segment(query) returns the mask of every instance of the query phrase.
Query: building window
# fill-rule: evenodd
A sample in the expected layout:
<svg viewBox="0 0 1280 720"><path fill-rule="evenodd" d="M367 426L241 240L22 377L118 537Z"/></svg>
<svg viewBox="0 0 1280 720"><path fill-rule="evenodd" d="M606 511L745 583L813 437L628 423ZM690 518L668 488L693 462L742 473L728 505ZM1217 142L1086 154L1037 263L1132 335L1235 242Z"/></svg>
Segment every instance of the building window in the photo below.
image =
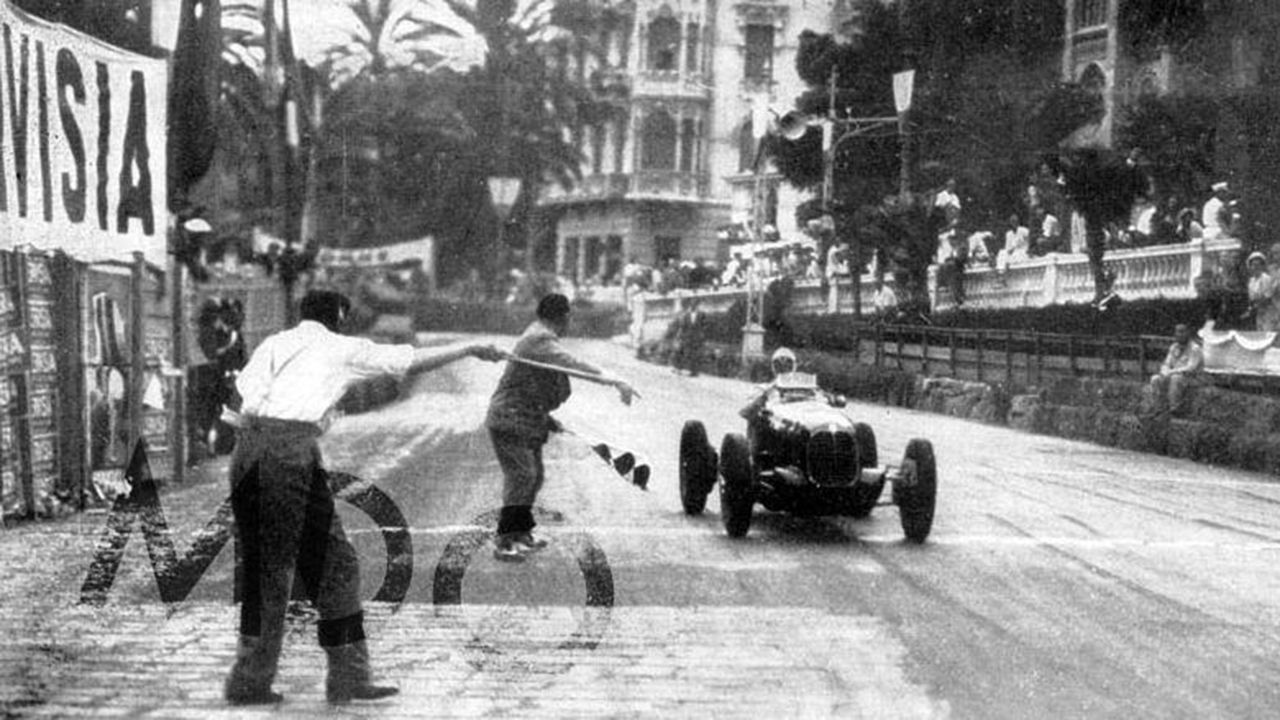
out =
<svg viewBox="0 0 1280 720"><path fill-rule="evenodd" d="M1104 71L1095 63L1089 65L1082 73L1079 81L1082 88L1096 97L1103 97L1105 93L1107 82Z"/></svg>
<svg viewBox="0 0 1280 720"><path fill-rule="evenodd" d="M676 143L677 129L676 122L667 112L660 110L649 115L645 120L641 138L642 146L641 169L648 170L654 169L667 170L674 170L676 166Z"/></svg>
<svg viewBox="0 0 1280 720"><path fill-rule="evenodd" d="M739 172L751 172L754 168L756 148L756 142L752 118L749 114L740 126L738 136Z"/></svg>
<svg viewBox="0 0 1280 720"><path fill-rule="evenodd" d="M686 72L692 74L699 72L700 66L700 62L698 54L699 46L698 40L700 31L698 23L689 23L686 27Z"/></svg>
<svg viewBox="0 0 1280 720"><path fill-rule="evenodd" d="M681 127L680 142L681 152L679 169L683 172L694 172L697 166L697 142L698 138L697 125L695 119L683 119Z"/></svg>
<svg viewBox="0 0 1280 720"><path fill-rule="evenodd" d="M584 239L584 245L582 251L584 261L583 270L584 277L578 279L581 280L594 276L598 271L602 255L601 238L593 236Z"/></svg>
<svg viewBox="0 0 1280 720"><path fill-rule="evenodd" d="M767 83L772 81L772 67L774 52L774 26L754 24L746 26L745 31L746 46L745 51L745 63L744 76L747 81L758 83Z"/></svg>
<svg viewBox="0 0 1280 720"><path fill-rule="evenodd" d="M1076 0L1076 21L1077 29L1106 25L1107 19L1108 0Z"/></svg>
<svg viewBox="0 0 1280 720"><path fill-rule="evenodd" d="M580 238L571 236L565 238L562 260L562 264L560 270L561 274L572 277L576 275L577 263L580 242Z"/></svg>
<svg viewBox="0 0 1280 720"><path fill-rule="evenodd" d="M603 170L605 145L605 125L595 125L592 129L592 148L591 152L592 160L592 169L594 174L601 174Z"/></svg>
<svg viewBox="0 0 1280 720"><path fill-rule="evenodd" d="M674 71L678 69L678 61L680 45L680 29L679 24L674 18L664 17L654 20L649 27L648 50L648 63L650 69L661 71Z"/></svg>
<svg viewBox="0 0 1280 720"><path fill-rule="evenodd" d="M655 258L659 264L669 259L677 262L681 256L681 240L679 237L667 236L655 236L654 243Z"/></svg>
<svg viewBox="0 0 1280 720"><path fill-rule="evenodd" d="M627 138L628 125L626 117L620 117L615 120L614 141L613 145L614 159L614 172L621 173L625 172L625 153Z"/></svg>

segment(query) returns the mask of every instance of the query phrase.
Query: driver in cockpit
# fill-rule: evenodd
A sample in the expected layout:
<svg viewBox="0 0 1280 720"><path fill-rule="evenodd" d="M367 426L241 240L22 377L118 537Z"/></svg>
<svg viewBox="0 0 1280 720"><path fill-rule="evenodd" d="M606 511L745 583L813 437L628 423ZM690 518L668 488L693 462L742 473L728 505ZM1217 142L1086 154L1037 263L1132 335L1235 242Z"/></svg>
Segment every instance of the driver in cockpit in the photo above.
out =
<svg viewBox="0 0 1280 720"><path fill-rule="evenodd" d="M750 423L757 419L766 406L773 402L789 402L807 400L824 400L836 407L842 407L845 403L843 396L834 395L823 390L814 383L812 376L802 374L797 375L798 362L795 353L788 348L783 347L775 350L770 359L770 366L774 376L771 382L758 386L748 403L741 409L739 414Z"/></svg>

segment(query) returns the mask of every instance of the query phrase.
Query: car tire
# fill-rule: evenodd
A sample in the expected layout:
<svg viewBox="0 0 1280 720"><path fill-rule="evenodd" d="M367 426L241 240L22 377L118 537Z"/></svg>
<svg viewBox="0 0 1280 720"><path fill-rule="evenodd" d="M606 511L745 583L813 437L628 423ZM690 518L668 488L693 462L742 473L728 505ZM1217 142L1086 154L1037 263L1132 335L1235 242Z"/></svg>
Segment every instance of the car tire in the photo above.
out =
<svg viewBox="0 0 1280 720"><path fill-rule="evenodd" d="M878 455L876 437L872 428L867 423L854 423L854 441L858 447L858 454L861 467L876 467L878 463Z"/></svg>
<svg viewBox="0 0 1280 720"><path fill-rule="evenodd" d="M685 422L681 435L679 454L679 483L681 502L685 513L692 516L701 514L705 508L707 496L716 483L717 461L715 452L708 440L704 425L695 419Z"/></svg>
<svg viewBox="0 0 1280 720"><path fill-rule="evenodd" d="M734 433L724 436L719 455L721 480L720 489L721 518L726 531L730 537L738 538L746 535L750 526L755 493L754 476L749 445L744 435Z"/></svg>
<svg viewBox="0 0 1280 720"><path fill-rule="evenodd" d="M930 533L935 511L937 487L936 463L933 448L930 441L918 438L910 440L904 454L904 466L914 466L914 477L911 482L894 482L894 499L899 508L902 528L907 539L912 542L923 543Z"/></svg>

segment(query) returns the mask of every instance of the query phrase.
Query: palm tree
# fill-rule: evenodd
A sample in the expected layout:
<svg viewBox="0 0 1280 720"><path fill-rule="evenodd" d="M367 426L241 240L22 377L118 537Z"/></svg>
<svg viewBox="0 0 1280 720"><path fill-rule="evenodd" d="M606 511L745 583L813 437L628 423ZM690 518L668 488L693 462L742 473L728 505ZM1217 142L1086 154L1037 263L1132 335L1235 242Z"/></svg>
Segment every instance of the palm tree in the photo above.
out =
<svg viewBox="0 0 1280 720"><path fill-rule="evenodd" d="M491 138L482 161L485 175L510 175L521 179L521 192L508 222L517 227L539 224L528 220L543 183L558 182L566 186L580 178L582 157L572 140L576 128L604 119L609 113L618 111L596 97L584 72L571 77L570 68L581 69L590 58L601 56L596 41L603 17L597 7L584 0L475 0L474 6L450 0L459 15L469 21L489 45L485 65L472 70L464 79L467 89L459 107L480 138ZM526 264L532 269L536 254L532 243L516 242L515 246L526 248Z"/></svg>

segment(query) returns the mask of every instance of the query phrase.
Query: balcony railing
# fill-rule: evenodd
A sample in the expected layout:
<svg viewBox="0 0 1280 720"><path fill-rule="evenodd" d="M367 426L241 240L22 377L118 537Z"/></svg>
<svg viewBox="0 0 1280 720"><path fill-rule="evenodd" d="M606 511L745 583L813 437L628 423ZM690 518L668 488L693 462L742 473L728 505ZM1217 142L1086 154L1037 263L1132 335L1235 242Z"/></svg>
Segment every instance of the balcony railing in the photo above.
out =
<svg viewBox="0 0 1280 720"><path fill-rule="evenodd" d="M1057 254L1011 264L1002 276L989 267L971 268L965 273L965 307L1007 309L1090 302L1094 296L1092 276L1085 254ZM1240 251L1239 240L1227 239L1108 252L1104 262L1116 276L1114 289L1127 300L1164 298L1183 299L1195 297L1194 279L1206 269L1212 269L1223 255ZM631 307L633 316L632 339L637 342L661 338L668 325L690 297L698 297L703 311L725 311L746 294L743 287L706 291L679 291L664 296L650 293L636 294ZM791 311L803 314L852 313L855 282L843 279L824 291L818 281L798 281L791 294ZM943 310L955 307L949 287L940 286L936 267L930 269L929 294L933 310ZM862 294L861 304L865 312L873 307L874 277L866 274L857 285Z"/></svg>
<svg viewBox="0 0 1280 720"><path fill-rule="evenodd" d="M698 201L706 199L709 193L709 179L702 174L662 170L647 170L632 174L613 174L587 175L568 191L556 184L544 190L543 202L554 204L615 199L633 199L687 201Z"/></svg>
<svg viewBox="0 0 1280 720"><path fill-rule="evenodd" d="M653 70L641 70L635 78L631 86L632 97L658 97L706 100L710 98L713 89L706 77L698 73L687 73L676 70L665 71Z"/></svg>

